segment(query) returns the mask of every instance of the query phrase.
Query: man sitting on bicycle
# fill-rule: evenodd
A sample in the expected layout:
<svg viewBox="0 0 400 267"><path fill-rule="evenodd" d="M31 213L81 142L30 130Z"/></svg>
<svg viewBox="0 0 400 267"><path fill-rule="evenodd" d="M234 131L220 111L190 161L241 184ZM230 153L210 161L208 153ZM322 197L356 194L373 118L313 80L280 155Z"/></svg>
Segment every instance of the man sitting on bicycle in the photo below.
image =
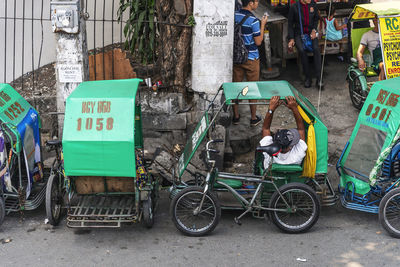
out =
<svg viewBox="0 0 400 267"><path fill-rule="evenodd" d="M268 112L266 113L262 130L262 134L263 138L259 141L261 146L267 146L275 142L279 144L282 150L278 155L273 157L273 162L280 164L301 164L306 154L307 146L305 142L305 128L303 120L298 110L295 97L291 96L287 96L286 101L280 101L280 96L273 96L270 101ZM270 128L274 112L278 106L283 104L289 108L293 113L297 126L297 129L282 129L277 131L273 137ZM266 153L264 153L264 167L269 165L270 156Z"/></svg>
<svg viewBox="0 0 400 267"><path fill-rule="evenodd" d="M365 48L368 48L373 60L371 65L375 72L379 73L379 80L385 80L385 75L384 68L382 56L381 47L379 36L377 17L376 16L373 20L374 25L373 29L363 34L360 43L359 47L357 51L357 56L358 66L361 71L364 71L366 67L366 64L363 58L363 55L365 51Z"/></svg>

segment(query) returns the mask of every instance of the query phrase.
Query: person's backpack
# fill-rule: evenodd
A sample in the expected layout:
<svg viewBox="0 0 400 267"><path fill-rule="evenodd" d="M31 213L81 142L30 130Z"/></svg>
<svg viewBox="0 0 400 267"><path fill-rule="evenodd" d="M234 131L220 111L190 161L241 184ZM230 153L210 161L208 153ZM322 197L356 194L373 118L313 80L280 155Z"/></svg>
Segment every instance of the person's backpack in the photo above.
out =
<svg viewBox="0 0 400 267"><path fill-rule="evenodd" d="M233 57L233 63L236 64L241 64L245 63L248 59L248 51L245 45L241 32L241 28L243 24L249 16L250 15L246 15L241 21L240 23L236 24L235 23L234 32L234 36Z"/></svg>

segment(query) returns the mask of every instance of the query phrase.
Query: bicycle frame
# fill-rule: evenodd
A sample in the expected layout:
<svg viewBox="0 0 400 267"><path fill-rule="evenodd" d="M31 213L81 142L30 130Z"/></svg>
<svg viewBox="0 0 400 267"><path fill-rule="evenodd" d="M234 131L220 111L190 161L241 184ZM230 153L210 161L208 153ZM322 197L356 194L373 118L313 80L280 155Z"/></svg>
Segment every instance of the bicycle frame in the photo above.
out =
<svg viewBox="0 0 400 267"><path fill-rule="evenodd" d="M210 152L218 152L214 150L209 148L210 144L216 142L213 140L207 142L206 147L207 162L211 165L206 177L206 184L204 188L203 195L200 204L195 213L201 213L201 208L203 204L207 192L213 191L214 186L214 182L222 186L228 190L235 197L245 210L240 216L235 219L237 221L249 212L255 209L258 209L266 211L273 211L290 212L290 207L286 200L283 196L274 182L275 179L280 179L280 177L274 177L269 175L272 165L272 160L271 160L267 169L262 176L250 175L239 175L228 173L218 173L218 171L215 167L215 160L210 160ZM255 206L254 204L256 199L261 191L264 184L272 184L285 203L288 209L279 209L264 207L260 204ZM227 184L221 181L218 181L218 178L228 178L228 179L244 181L248 182L257 183L257 187L250 201L247 200L243 197L233 188Z"/></svg>

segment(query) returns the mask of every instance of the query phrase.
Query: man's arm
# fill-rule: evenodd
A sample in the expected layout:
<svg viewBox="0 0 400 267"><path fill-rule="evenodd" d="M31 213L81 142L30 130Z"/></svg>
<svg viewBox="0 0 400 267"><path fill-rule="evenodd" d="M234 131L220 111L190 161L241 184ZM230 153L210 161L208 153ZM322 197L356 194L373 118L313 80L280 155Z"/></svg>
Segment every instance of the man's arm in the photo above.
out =
<svg viewBox="0 0 400 267"><path fill-rule="evenodd" d="M295 98L292 96L287 96L286 99L287 103L287 107L292 110L296 122L298 133L299 131L300 137L304 142L305 140L305 128L303 120L299 112L297 107L298 105Z"/></svg>
<svg viewBox="0 0 400 267"><path fill-rule="evenodd" d="M267 23L268 17L264 15L261 20L260 25L260 35L254 37L255 44L258 46L260 46L262 44L264 31L266 23Z"/></svg>
<svg viewBox="0 0 400 267"><path fill-rule="evenodd" d="M269 109L266 114L265 117L262 129L262 137L269 136L271 136L271 133L270 128L273 117L273 113L279 105L280 97L281 96L273 96L270 101L269 108Z"/></svg>
<svg viewBox="0 0 400 267"><path fill-rule="evenodd" d="M358 49L357 52L357 56L358 66L360 70L364 71L364 70L366 66L365 62L363 58L363 54L365 50L366 46L362 44L360 44Z"/></svg>
<svg viewBox="0 0 400 267"><path fill-rule="evenodd" d="M294 28L293 30L294 16L295 16L294 11L295 10L294 7L295 4L290 7L288 18L288 37L289 41L293 39L294 41Z"/></svg>
<svg viewBox="0 0 400 267"><path fill-rule="evenodd" d="M311 39L313 39L317 38L316 34L318 29L318 23L320 19L319 12L317 5L315 3L310 6L314 8L314 12L312 28L310 35Z"/></svg>

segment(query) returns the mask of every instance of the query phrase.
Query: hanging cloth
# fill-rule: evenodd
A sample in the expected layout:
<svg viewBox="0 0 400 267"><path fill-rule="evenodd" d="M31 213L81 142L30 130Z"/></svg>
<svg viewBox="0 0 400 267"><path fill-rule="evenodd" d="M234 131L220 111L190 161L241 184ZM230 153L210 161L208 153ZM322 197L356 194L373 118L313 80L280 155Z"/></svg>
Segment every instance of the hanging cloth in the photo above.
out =
<svg viewBox="0 0 400 267"><path fill-rule="evenodd" d="M301 107L301 106L298 105L298 109L301 116L305 122L309 125L307 133L307 149L305 159L304 158L303 171L302 176L305 177L315 178L316 165L317 157L316 143L315 134L314 123L308 116Z"/></svg>

